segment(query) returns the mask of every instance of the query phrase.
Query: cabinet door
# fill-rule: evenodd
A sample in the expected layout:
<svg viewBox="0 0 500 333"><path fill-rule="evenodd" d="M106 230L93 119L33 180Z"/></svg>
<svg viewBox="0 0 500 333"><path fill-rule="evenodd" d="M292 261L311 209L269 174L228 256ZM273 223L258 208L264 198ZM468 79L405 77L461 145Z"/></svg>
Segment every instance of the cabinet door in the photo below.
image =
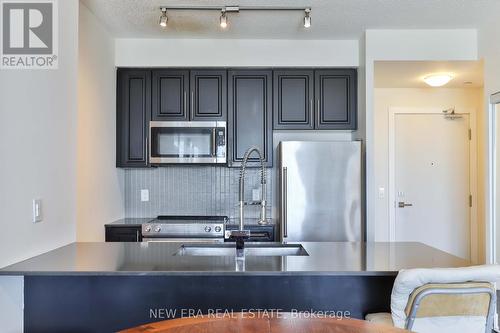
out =
<svg viewBox="0 0 500 333"><path fill-rule="evenodd" d="M142 242L141 228L139 227L115 227L105 226L105 242Z"/></svg>
<svg viewBox="0 0 500 333"><path fill-rule="evenodd" d="M273 125L274 129L314 129L313 105L314 101L314 91L313 70L280 70L274 72L273 78L274 96Z"/></svg>
<svg viewBox="0 0 500 333"><path fill-rule="evenodd" d="M153 77L152 106L153 110L152 115L153 120L174 120L179 121L188 120L188 111L189 103L188 98L189 82L189 71L185 70L153 70Z"/></svg>
<svg viewBox="0 0 500 333"><path fill-rule="evenodd" d="M145 70L119 69L117 73L117 136L116 140L117 144L117 154L116 163L118 167L144 167L148 166L147 136L151 110L151 71Z"/></svg>
<svg viewBox="0 0 500 333"><path fill-rule="evenodd" d="M252 146L260 147L266 166L271 167L273 162L272 155L272 72L268 71L246 70L229 71L228 106L229 113L228 122L228 146L229 166L240 166L244 155L245 151ZM254 167L260 165L258 160L253 154L249 161L248 166Z"/></svg>
<svg viewBox="0 0 500 333"><path fill-rule="evenodd" d="M319 70L315 71L315 90L316 104L315 127L318 129L329 129L352 130L357 129L357 74L356 69L334 69L330 70Z"/></svg>
<svg viewBox="0 0 500 333"><path fill-rule="evenodd" d="M190 120L212 120L214 121L226 120L227 114L227 76L225 70L192 70L190 77Z"/></svg>

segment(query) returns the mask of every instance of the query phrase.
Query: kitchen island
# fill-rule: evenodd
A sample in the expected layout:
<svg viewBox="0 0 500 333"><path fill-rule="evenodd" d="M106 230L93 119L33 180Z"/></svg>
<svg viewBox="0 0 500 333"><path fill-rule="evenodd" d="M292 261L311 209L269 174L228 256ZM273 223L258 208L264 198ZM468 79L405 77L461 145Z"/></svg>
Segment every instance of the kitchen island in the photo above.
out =
<svg viewBox="0 0 500 333"><path fill-rule="evenodd" d="M400 269L423 267L449 267L468 266L469 262L420 243L371 243L301 242L308 255L296 256L246 256L243 270L237 267L234 256L176 256L182 244L171 242L139 243L74 243L2 269L0 275L24 276L24 328L28 332L49 331L108 332L166 319L216 311L239 311L253 309L275 309L283 311L327 311L360 319L368 312L388 311L393 280Z"/></svg>

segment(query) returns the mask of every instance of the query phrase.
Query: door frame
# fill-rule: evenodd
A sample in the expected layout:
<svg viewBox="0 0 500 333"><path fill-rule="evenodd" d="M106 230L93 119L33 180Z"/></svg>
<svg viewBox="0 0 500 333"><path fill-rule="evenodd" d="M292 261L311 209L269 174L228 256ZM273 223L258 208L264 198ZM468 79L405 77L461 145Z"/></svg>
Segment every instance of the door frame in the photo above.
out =
<svg viewBox="0 0 500 333"><path fill-rule="evenodd" d="M389 211L389 242L396 242L395 228L396 224L396 209L395 204L396 200L395 177L395 118L397 114L436 114L443 115L443 111L449 107L435 107L423 108L401 107L390 107L388 111L388 121L389 165L388 207ZM470 260L474 263L478 263L478 247L477 202L477 148L476 113L468 110L463 110L457 109L457 114L469 115L469 127L471 131L471 136L469 148L469 189L472 196L472 207L470 207L470 215L469 219L470 223L470 241L469 248Z"/></svg>
<svg viewBox="0 0 500 333"><path fill-rule="evenodd" d="M495 207L496 195L495 191L496 175L496 158L498 154L496 152L495 135L500 134L500 133L496 133L495 127L496 129L495 118L500 117L497 113L496 108L497 104L500 104L500 91L491 95L489 99L488 126L488 181L486 185L487 189L487 199L486 238L485 244L486 260L486 264L493 264L498 262L499 258L496 257L496 247L499 245L496 239L496 228L498 227L496 224L497 210Z"/></svg>

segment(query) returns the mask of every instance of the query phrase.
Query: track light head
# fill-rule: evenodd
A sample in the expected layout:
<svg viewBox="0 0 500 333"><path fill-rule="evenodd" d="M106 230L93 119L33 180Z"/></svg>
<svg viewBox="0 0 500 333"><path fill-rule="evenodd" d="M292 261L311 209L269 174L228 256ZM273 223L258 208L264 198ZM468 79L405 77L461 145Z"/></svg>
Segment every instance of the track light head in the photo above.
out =
<svg viewBox="0 0 500 333"><path fill-rule="evenodd" d="M224 10L222 10L220 18L220 27L224 29L227 28L228 23L226 11Z"/></svg>
<svg viewBox="0 0 500 333"><path fill-rule="evenodd" d="M167 26L168 19L167 14L167 9L165 8L161 8L161 11L162 13L159 19L159 25L164 28Z"/></svg>
<svg viewBox="0 0 500 333"><path fill-rule="evenodd" d="M306 28L310 28L311 26L311 18L310 14L311 10L312 9L308 8L306 9L305 10L304 23L304 27Z"/></svg>

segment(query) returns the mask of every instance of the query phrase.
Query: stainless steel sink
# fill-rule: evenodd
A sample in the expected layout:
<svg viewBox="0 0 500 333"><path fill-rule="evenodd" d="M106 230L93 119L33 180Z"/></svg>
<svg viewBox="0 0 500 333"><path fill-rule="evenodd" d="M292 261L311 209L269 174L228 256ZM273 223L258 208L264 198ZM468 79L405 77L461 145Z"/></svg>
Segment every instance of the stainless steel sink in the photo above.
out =
<svg viewBox="0 0 500 333"><path fill-rule="evenodd" d="M309 255L302 245L298 244L279 244L247 243L245 246L245 256L307 256ZM174 255L179 256L236 256L236 248L234 243L229 244L188 244L182 245Z"/></svg>

